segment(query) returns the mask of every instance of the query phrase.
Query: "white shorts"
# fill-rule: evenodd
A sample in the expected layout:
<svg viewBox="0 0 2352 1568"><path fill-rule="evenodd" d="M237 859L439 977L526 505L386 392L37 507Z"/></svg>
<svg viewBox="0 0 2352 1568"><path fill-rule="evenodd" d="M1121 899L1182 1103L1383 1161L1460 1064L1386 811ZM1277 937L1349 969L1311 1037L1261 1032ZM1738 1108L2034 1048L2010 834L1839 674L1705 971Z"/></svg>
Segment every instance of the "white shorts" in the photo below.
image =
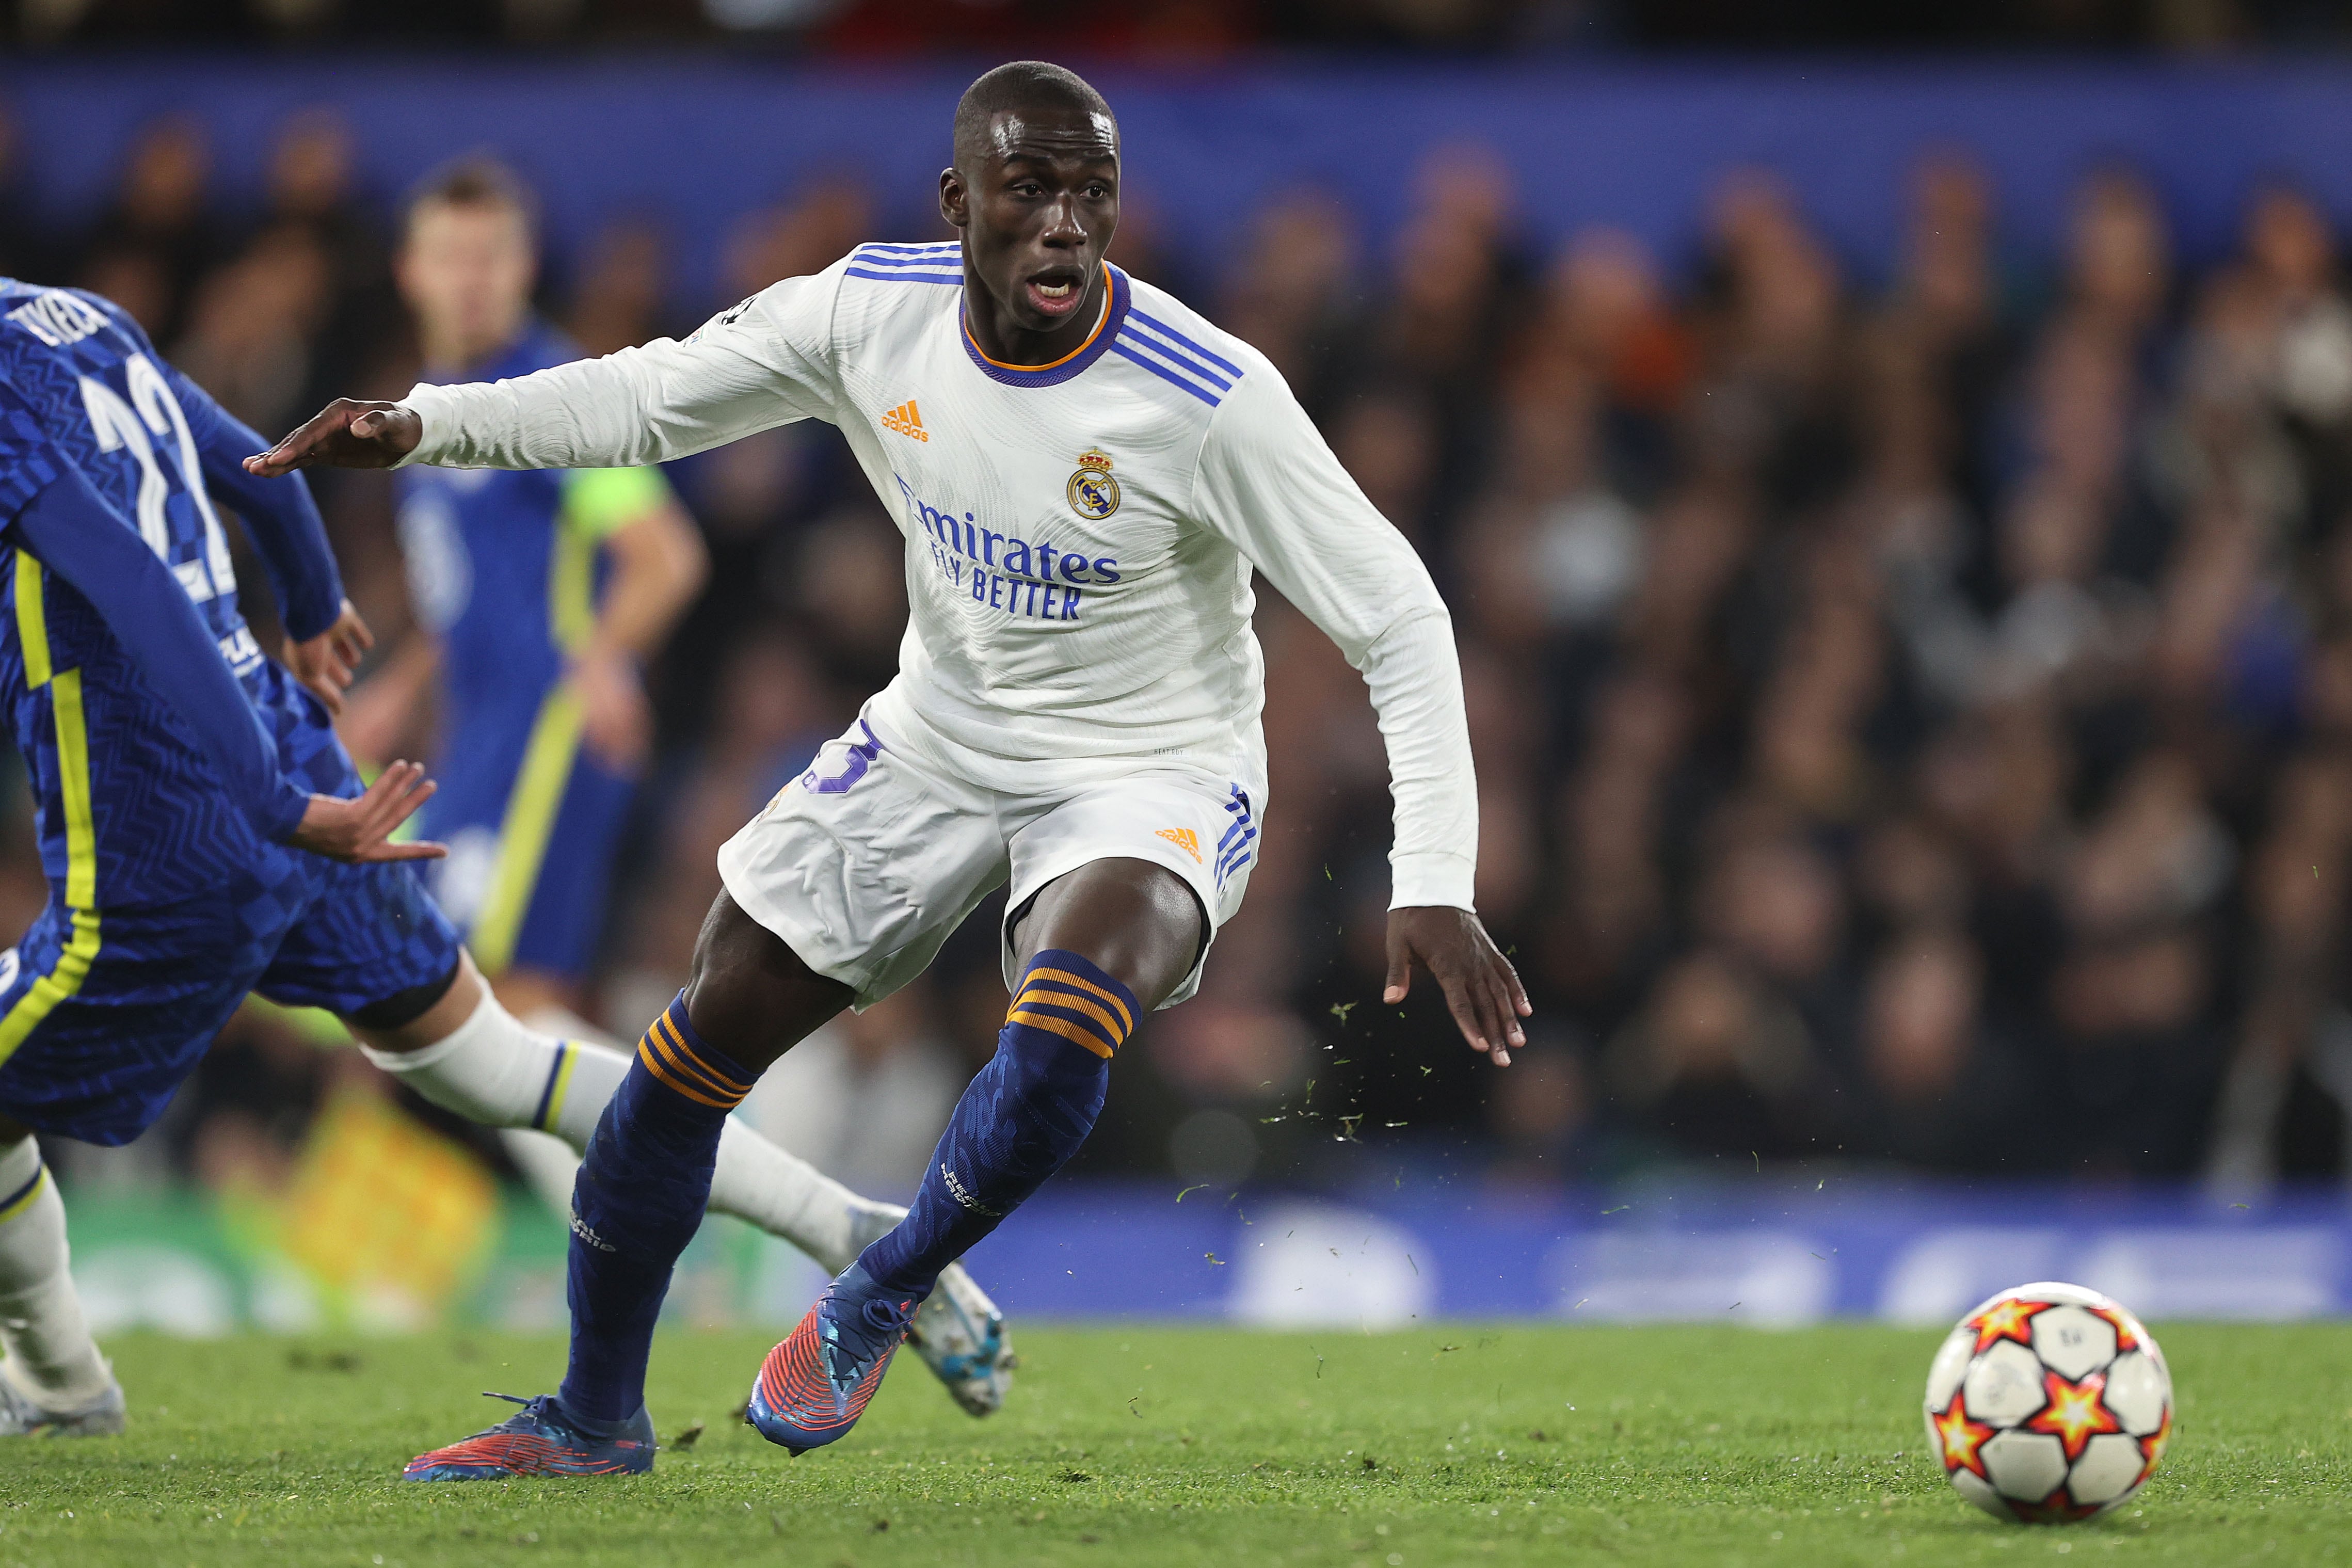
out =
<svg viewBox="0 0 2352 1568"><path fill-rule="evenodd" d="M1264 788L1261 767L1237 760L1234 777L1220 777L1190 765L1139 764L1132 773L1029 795L985 790L891 742L863 718L720 848L717 868L736 905L787 943L814 971L847 984L860 1011L908 984L931 963L942 943L989 892L1010 880L1007 928L998 940L1007 990L1018 980L1009 921L1048 882L1097 859L1136 858L1164 866L1191 886L1209 921L1199 960L1162 1006L1192 996L1215 931L1238 910L1259 848Z"/></svg>

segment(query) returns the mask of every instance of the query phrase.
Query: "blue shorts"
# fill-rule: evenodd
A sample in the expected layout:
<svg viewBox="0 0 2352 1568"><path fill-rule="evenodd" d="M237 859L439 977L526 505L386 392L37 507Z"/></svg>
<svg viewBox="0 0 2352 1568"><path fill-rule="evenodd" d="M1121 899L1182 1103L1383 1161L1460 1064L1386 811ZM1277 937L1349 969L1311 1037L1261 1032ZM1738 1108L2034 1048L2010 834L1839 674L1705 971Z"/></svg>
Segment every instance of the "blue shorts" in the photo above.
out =
<svg viewBox="0 0 2352 1568"><path fill-rule="evenodd" d="M492 978L519 967L580 981L591 972L602 935L611 872L637 784L604 767L581 749L562 773L560 795L532 811L528 785L521 779L499 788L466 787L473 781L453 778L421 816L420 833L448 843L450 855L427 871L428 885L444 910L464 930L478 964Z"/></svg>
<svg viewBox="0 0 2352 1568"><path fill-rule="evenodd" d="M0 954L0 1021L37 1013L38 1019L0 1067L0 1113L41 1131L110 1146L131 1142L156 1120L249 991L289 1005L319 1006L343 1016L447 976L459 961L460 941L407 864L349 865L274 845L247 876L213 894L168 903L101 909L96 916L98 946L77 986L67 994L59 963L74 935L72 911L55 897L15 949Z"/></svg>

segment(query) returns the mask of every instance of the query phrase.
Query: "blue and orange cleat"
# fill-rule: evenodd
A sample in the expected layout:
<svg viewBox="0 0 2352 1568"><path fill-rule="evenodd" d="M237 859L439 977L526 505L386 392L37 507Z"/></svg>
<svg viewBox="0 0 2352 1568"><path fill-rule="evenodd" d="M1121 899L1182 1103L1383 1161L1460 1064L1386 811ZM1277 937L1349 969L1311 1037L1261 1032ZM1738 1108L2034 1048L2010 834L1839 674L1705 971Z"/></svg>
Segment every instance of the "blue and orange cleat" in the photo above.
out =
<svg viewBox="0 0 2352 1568"><path fill-rule="evenodd" d="M530 1398L486 1392L485 1396L509 1400L524 1407L508 1420L447 1447L415 1457L404 1469L403 1479L415 1482L505 1479L521 1476L582 1476L638 1474L651 1470L657 1444L650 1419L642 1408L623 1433L603 1437L584 1431L564 1413L552 1394Z"/></svg>
<svg viewBox="0 0 2352 1568"><path fill-rule="evenodd" d="M854 1264L829 1286L787 1338L770 1352L755 1380L745 1417L768 1440L785 1447L794 1457L844 1436L865 1412L921 1303L919 1298L894 1300L883 1295L860 1266Z"/></svg>

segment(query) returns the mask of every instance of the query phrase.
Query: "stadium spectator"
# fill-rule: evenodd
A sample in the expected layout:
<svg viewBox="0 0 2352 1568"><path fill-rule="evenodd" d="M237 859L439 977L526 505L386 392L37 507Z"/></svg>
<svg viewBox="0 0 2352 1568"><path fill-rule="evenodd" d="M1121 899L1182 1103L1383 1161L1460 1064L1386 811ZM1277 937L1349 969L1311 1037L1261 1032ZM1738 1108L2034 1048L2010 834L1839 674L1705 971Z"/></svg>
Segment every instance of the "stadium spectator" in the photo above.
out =
<svg viewBox="0 0 2352 1568"><path fill-rule="evenodd" d="M1288 374L1363 486L1415 541L1453 600L1481 773L1485 899L1534 993L1543 1034L1512 1074L1474 1076L1424 1011L1373 1007L1385 807L1379 742L1357 678L1276 595L1261 595L1274 808L1263 859L1200 1004L1152 1025L1086 1159L1096 1168L1167 1169L1171 1131L1208 1127L1262 1178L1347 1182L1361 1173L1364 1121L1413 1157L1476 1159L1508 1184L1563 1181L1656 1161L1835 1157L2021 1173L2196 1173L2234 1186L2343 1170L2352 1143L2352 1018L2337 973L2352 836L2352 314L2326 216L2291 187L2250 191L2237 252L2194 273L2179 266L2158 194L2128 168L2096 170L2074 195L2067 240L2044 276L2003 247L2000 191L1958 151L1933 152L1885 201L1906 215L1895 278L1864 290L1770 171L1741 172L1717 194L1704 266L1686 279L1605 226L1533 256L1510 187L1475 146L1433 154L1394 236L1377 246L1328 192L1281 189L1247 223L1229 275L1199 291ZM892 537L830 434L798 426L677 466L719 570L650 684L662 710L661 759L605 929L603 1006L633 1020L677 982L724 830L782 783L891 663L904 602ZM398 384L413 352L382 301L386 230L332 118L307 112L280 130L264 211L228 247L195 127L160 121L139 143L75 273L133 304L216 395L271 429L358 365ZM639 211L609 213L551 309L595 350L625 346L835 257L908 205L845 173L744 215L709 300L680 300L662 229ZM873 1087L971 1052L995 961L985 942L957 946L909 1003L906 1061L863 1025L810 1068ZM356 598L390 625L400 595L380 489L322 486ZM12 258L71 250L10 198L0 136L0 245ZM1156 271L1205 261L1147 226L1122 238L1124 262ZM0 879L11 904L37 894L20 856ZM2031 1082L2047 1121L2003 1114Z"/></svg>

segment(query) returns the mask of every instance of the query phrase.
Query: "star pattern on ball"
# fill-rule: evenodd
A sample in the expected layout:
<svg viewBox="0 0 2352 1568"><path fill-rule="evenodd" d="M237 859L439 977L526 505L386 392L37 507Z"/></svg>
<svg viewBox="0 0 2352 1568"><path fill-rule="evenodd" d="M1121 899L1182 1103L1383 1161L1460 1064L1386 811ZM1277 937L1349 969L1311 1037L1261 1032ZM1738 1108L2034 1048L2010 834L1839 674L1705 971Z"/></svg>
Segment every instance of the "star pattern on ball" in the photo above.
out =
<svg viewBox="0 0 2352 1568"><path fill-rule="evenodd" d="M2046 1402L2042 1409L2023 1423L2024 1429L2058 1436L2069 1465L2079 1458L2094 1436L2121 1432L2121 1423L2103 1401L2105 1380L2102 1373L2091 1373L2078 1383L2069 1381L2056 1372L2044 1369L2043 1385Z"/></svg>
<svg viewBox="0 0 2352 1568"><path fill-rule="evenodd" d="M2116 1334L2116 1351L2118 1354L2140 1348L2145 1336L2137 1321L2129 1312L2116 1307L2092 1307L2087 1309L2093 1315L2108 1322Z"/></svg>
<svg viewBox="0 0 2352 1568"><path fill-rule="evenodd" d="M1980 1456L1980 1447L1995 1435L1996 1427L1971 1418L1966 1408L1965 1393L1956 1393L1948 1408L1933 1417L1947 1472L1966 1468L1979 1479L1991 1481Z"/></svg>
<svg viewBox="0 0 2352 1568"><path fill-rule="evenodd" d="M1962 1326L1973 1330L1978 1336L1974 1353L1980 1354L1992 1344L2006 1338L2032 1349L2031 1319L2050 1308L2052 1303L2007 1298L1994 1303L1980 1313L1965 1321Z"/></svg>
<svg viewBox="0 0 2352 1568"><path fill-rule="evenodd" d="M2172 1411L2168 1402L2163 1410L2158 1426L2152 1434L2136 1439L2145 1460L2135 1487L2145 1484L2158 1464L2168 1442L2172 1426Z"/></svg>

